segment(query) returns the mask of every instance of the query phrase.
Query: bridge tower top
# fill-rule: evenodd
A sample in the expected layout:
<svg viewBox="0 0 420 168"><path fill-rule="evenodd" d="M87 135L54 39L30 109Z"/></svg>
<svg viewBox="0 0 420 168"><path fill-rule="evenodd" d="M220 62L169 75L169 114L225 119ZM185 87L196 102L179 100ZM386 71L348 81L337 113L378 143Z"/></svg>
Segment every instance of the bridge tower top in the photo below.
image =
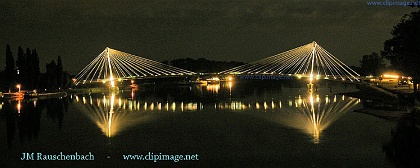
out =
<svg viewBox="0 0 420 168"><path fill-rule="evenodd" d="M218 74L229 74L246 75L250 74L269 75L283 75L303 77L309 77L311 82L313 78L320 79L320 78L327 79L340 79L345 80L347 79L351 81L358 80L360 75L353 70L318 44L318 43L314 41L307 44L269 57L246 64L223 71Z"/></svg>
<svg viewBox="0 0 420 168"><path fill-rule="evenodd" d="M131 78L151 77L168 76L187 75L196 74L190 71L175 67L155 61L120 51L107 47L103 51L86 66L75 76L74 81L76 85L80 84L96 82L110 82L111 85L114 85L114 81L117 80Z"/></svg>

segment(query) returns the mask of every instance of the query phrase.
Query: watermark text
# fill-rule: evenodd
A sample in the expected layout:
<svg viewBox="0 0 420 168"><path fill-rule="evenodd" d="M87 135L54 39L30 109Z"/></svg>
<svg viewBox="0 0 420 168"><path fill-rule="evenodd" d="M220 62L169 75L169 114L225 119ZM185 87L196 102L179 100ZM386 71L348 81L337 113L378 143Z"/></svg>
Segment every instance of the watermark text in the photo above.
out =
<svg viewBox="0 0 420 168"><path fill-rule="evenodd" d="M166 154L158 153L160 154L155 154L152 152L147 153L149 154L143 155L138 155L134 154L134 155L131 154L123 155L123 160L132 160L147 161L151 161L155 162L160 161L171 161L175 162L184 161L198 161L199 159L199 155L197 154L187 154L183 155L175 154L176 155L170 154Z"/></svg>
<svg viewBox="0 0 420 168"><path fill-rule="evenodd" d="M385 0L383 1L367 1L367 5L370 6L418 6L420 5L420 1L397 1L389 0Z"/></svg>
<svg viewBox="0 0 420 168"><path fill-rule="evenodd" d="M287 80L294 79L290 76L283 76L267 75L242 75L238 77L240 78L238 79L247 80Z"/></svg>

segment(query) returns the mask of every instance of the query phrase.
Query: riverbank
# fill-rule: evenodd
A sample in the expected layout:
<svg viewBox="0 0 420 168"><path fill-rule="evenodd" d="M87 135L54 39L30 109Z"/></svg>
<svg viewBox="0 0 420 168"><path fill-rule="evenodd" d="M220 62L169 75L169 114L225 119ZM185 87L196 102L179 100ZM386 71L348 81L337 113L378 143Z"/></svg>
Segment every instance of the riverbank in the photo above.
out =
<svg viewBox="0 0 420 168"><path fill-rule="evenodd" d="M358 85L359 91L355 92L344 93L340 93L340 94L353 97L359 98L363 100L363 108L354 110L354 112L362 113L370 115L389 120L397 120L402 117L403 117L411 112L407 109L415 106L413 102L415 102L414 99L412 101L408 101L404 99L408 93L401 93L396 90L390 91L392 90L382 87L377 86L379 85L373 85L366 84L362 85Z"/></svg>
<svg viewBox="0 0 420 168"><path fill-rule="evenodd" d="M411 112L400 110L386 110L380 109L364 108L360 108L362 109L357 109L353 111L355 112L362 113L374 116L376 117L385 119L390 120L397 120L402 117L403 117Z"/></svg>
<svg viewBox="0 0 420 168"><path fill-rule="evenodd" d="M357 85L357 87L359 90L360 91L353 92L339 93L340 95L344 95L352 97L359 98L365 100L376 100L389 101L393 101L398 100L398 95L393 93L378 87L374 85L360 84L361 85Z"/></svg>
<svg viewBox="0 0 420 168"><path fill-rule="evenodd" d="M62 91L60 92L42 93L28 93L22 92L6 93L2 93L0 99L35 99L33 98L40 99L45 99L54 98L63 97L67 96L67 92Z"/></svg>

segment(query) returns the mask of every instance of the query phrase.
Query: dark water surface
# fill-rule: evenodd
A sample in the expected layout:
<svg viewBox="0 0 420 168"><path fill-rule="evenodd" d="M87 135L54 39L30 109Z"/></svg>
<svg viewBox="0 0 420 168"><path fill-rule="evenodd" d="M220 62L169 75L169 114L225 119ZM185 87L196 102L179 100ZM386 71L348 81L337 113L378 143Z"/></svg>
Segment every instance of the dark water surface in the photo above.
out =
<svg viewBox="0 0 420 168"><path fill-rule="evenodd" d="M0 116L0 136L1 164L14 167L24 166L81 167L103 166L108 167L125 166L185 166L202 167L206 165L230 167L246 166L250 167L394 167L387 160L382 148L391 138L391 130L395 127L395 123L367 115L350 111L361 107L362 102L358 99L335 94L355 90L354 85L346 85L334 83L324 83L316 84L313 93L308 92L306 84L297 82L278 83L256 82L226 82L219 85L168 86L148 85L140 86L138 91L122 91L114 93L83 95L72 95L65 98L42 100L27 100L15 101L3 100ZM123 155L133 154L146 155L150 152L170 155L181 154L198 154L198 161L152 161L124 160ZM51 154L61 153L68 154L94 154L94 161L36 161L36 153ZM21 161L22 153L35 153L35 161L27 160Z"/></svg>

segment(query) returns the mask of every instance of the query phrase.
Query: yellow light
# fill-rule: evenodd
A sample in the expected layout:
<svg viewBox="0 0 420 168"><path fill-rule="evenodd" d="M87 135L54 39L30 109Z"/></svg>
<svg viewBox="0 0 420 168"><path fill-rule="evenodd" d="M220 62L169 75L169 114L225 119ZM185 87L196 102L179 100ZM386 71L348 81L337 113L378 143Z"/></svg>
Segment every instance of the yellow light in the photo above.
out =
<svg viewBox="0 0 420 168"><path fill-rule="evenodd" d="M20 113L21 107L21 101L18 101L17 107L18 111L18 113Z"/></svg>
<svg viewBox="0 0 420 168"><path fill-rule="evenodd" d="M388 74L383 74L382 77L384 78L388 78L397 79L400 77L398 75Z"/></svg>
<svg viewBox="0 0 420 168"><path fill-rule="evenodd" d="M154 102L152 102L150 106L150 110L154 110Z"/></svg>
<svg viewBox="0 0 420 168"><path fill-rule="evenodd" d="M218 93L218 92L220 88L220 84L209 84L208 86L207 84L206 90L209 91L213 92L214 93Z"/></svg>
<svg viewBox="0 0 420 168"><path fill-rule="evenodd" d="M131 97L133 101L134 98L134 90L132 88Z"/></svg>
<svg viewBox="0 0 420 168"><path fill-rule="evenodd" d="M304 102L303 101L300 95L299 95L296 106L300 105Z"/></svg>
<svg viewBox="0 0 420 168"><path fill-rule="evenodd" d="M110 83L113 88L115 86L114 81L114 79L112 75L111 75L110 79Z"/></svg>
<svg viewBox="0 0 420 168"><path fill-rule="evenodd" d="M18 92L20 92L21 88L21 86L22 85L18 84L17 83L16 88L18 88Z"/></svg>
<svg viewBox="0 0 420 168"><path fill-rule="evenodd" d="M86 104L86 99L87 98L83 97L82 96L83 104Z"/></svg>
<svg viewBox="0 0 420 168"><path fill-rule="evenodd" d="M171 107L172 111L175 111L176 109L176 104L177 103L173 102Z"/></svg>

